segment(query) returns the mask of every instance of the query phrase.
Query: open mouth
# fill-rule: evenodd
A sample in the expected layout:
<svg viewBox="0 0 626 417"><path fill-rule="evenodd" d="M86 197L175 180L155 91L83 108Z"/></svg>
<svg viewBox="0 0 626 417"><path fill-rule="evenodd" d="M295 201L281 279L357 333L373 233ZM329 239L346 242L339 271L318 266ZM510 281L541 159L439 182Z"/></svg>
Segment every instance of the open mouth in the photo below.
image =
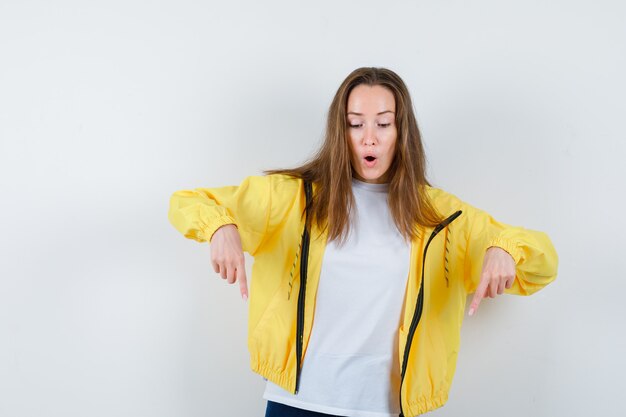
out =
<svg viewBox="0 0 626 417"><path fill-rule="evenodd" d="M366 156L365 159L370 162L374 161L376 158L373 156Z"/></svg>

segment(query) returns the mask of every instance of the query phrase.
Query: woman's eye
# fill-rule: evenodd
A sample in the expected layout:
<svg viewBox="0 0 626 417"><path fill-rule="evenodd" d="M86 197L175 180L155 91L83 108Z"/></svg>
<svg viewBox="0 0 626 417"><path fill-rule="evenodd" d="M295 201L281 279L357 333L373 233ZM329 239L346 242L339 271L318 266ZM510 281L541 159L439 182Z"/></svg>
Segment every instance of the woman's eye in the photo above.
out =
<svg viewBox="0 0 626 417"><path fill-rule="evenodd" d="M359 123L355 124L350 124L348 125L352 128L359 128L363 126L363 124L362 123ZM378 124L379 127L385 128L390 126L392 124L390 123L386 123L384 124Z"/></svg>

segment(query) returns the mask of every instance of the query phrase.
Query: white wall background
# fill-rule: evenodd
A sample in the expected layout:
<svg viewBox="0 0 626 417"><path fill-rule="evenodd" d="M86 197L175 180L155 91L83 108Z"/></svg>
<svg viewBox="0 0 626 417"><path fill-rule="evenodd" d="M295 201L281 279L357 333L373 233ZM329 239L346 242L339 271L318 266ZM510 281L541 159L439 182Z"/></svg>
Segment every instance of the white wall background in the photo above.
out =
<svg viewBox="0 0 626 417"><path fill-rule="evenodd" d="M0 416L263 416L263 379L249 370L245 336L246 304L240 300L237 287L225 284L211 269L208 246L182 238L167 221L168 199L174 190L204 186L232 185L267 168L293 166L305 160L320 144L326 110L340 81L358 66L386 66L398 72L410 87L429 156L431 178L436 185L493 214L499 220L548 232L561 259L558 280L531 298L504 296L483 302L476 316L466 319L459 363L449 402L432 416L624 416L625 333L624 221L626 54L625 5L618 0L430 1L320 1L305 3L289 1L1 1L0 16Z"/></svg>

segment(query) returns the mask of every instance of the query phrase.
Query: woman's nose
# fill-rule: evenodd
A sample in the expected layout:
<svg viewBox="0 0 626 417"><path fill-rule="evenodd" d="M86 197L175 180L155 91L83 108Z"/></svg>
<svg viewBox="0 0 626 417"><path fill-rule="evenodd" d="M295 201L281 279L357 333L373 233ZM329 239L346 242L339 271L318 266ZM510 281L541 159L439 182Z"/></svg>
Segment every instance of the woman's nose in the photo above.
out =
<svg viewBox="0 0 626 417"><path fill-rule="evenodd" d="M365 145L374 144L376 140L376 132L374 126L368 125L366 124L364 128L364 133L363 140Z"/></svg>

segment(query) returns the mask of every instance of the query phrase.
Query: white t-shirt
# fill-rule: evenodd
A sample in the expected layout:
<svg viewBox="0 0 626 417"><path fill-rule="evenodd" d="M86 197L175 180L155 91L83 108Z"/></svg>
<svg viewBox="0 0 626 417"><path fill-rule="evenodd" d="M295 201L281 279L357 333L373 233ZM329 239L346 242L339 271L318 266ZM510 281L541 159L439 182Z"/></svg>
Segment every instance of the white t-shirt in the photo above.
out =
<svg viewBox="0 0 626 417"><path fill-rule="evenodd" d="M296 407L323 413L357 417L390 417L399 415L400 366L398 362L397 330L399 326L409 270L410 254L410 242L405 241L397 229L388 209L387 196L388 184L372 184L353 179L352 184L356 204L351 231L345 244L339 248L334 242L328 242L323 258L311 336L302 365L299 393L295 395L268 381L262 398Z"/></svg>

